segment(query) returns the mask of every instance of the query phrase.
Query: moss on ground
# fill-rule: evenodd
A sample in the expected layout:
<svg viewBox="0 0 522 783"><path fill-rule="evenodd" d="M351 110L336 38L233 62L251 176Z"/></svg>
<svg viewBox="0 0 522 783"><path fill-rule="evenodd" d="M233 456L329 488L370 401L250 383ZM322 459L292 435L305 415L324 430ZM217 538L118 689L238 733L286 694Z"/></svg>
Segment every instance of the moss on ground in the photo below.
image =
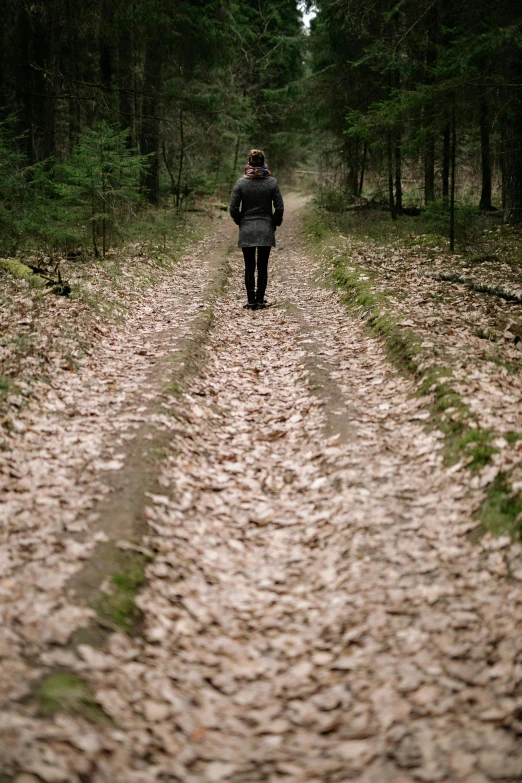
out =
<svg viewBox="0 0 522 783"><path fill-rule="evenodd" d="M322 211L314 210L305 224L304 233L313 245L329 251L331 267L331 281L344 293L343 300L346 306L364 318L368 329L383 339L385 352L395 366L415 379L418 396L431 396L431 418L428 424L441 430L444 435L443 455L446 464L453 464L462 459L470 471L478 473L491 463L498 450L493 444L496 433L479 428L476 417L454 387L452 368L425 361L426 356L419 337L413 330L402 325L403 314L397 312L397 293L392 297L381 290L375 291L375 272L356 263L332 245L344 230L360 241L374 240L398 247L420 246L425 251L439 251L446 240L438 234L428 233L407 236L409 220L397 221L401 225L390 224L389 217L370 211L357 217L352 214L336 215ZM522 494L511 492L509 474L501 473L486 489L486 497L477 515L482 523L481 533L490 532L495 535L508 533L522 541ZM492 259L483 251L470 255L470 262L478 264ZM512 432L504 436L511 446L522 438L522 433ZM450 297L434 292L433 299L449 301ZM518 367L509 367L509 371L518 371ZM431 356L439 356L434 348Z"/></svg>
<svg viewBox="0 0 522 783"><path fill-rule="evenodd" d="M94 607L100 616L114 624L126 633L132 633L140 619L140 613L135 603L137 594L145 582L145 566L149 559L144 556L133 552L128 558L125 568L114 574L111 579L110 592L102 594Z"/></svg>
<svg viewBox="0 0 522 783"><path fill-rule="evenodd" d="M419 395L422 396L437 392L440 398L444 395L444 390L448 388L447 384L444 383L444 379L452 377L453 374L451 369L447 367L438 367L437 369L431 368L424 373L419 385L418 390Z"/></svg>
<svg viewBox="0 0 522 783"><path fill-rule="evenodd" d="M479 510L478 515L482 523L482 532L489 532L496 535L508 533L514 538L522 540L522 495L518 493L513 493L510 486L508 473L499 473L492 483L488 485L486 492L486 498Z"/></svg>
<svg viewBox="0 0 522 783"><path fill-rule="evenodd" d="M40 682L35 690L34 697L39 709L43 714L52 715L62 712L81 717L92 723L107 724L111 722L98 703L94 699L89 684L77 674L65 671L52 673Z"/></svg>
<svg viewBox="0 0 522 783"><path fill-rule="evenodd" d="M335 283L339 288L346 292L343 298L344 303L352 309L362 308L366 309L366 323L374 332L385 339L385 351L400 369L415 374L418 369L421 348L419 338L409 329L398 326L397 320L385 312L387 304L386 295L372 290L372 282L368 270L359 270L351 265L348 270L345 265L346 259L338 256L334 262L332 277Z"/></svg>
<svg viewBox="0 0 522 783"><path fill-rule="evenodd" d="M332 261L331 280L344 293L343 300L346 306L355 311L361 316L361 308L368 329L383 339L385 352L394 365L401 371L416 379L419 396L432 395L431 425L439 428L446 435L443 454L446 464L454 464L460 459L467 459L470 470L477 472L491 462L493 454L497 451L491 444L492 434L479 429L474 416L453 386L453 373L450 367L429 365L424 367L425 354L419 337L412 329L401 325L402 314L396 314L397 309L386 293L374 290L371 270L355 265L353 260L338 254ZM309 239L317 245L339 229L330 221L322 222L322 214L313 213L310 219L306 222L305 231ZM427 243L441 238L434 235L425 235Z"/></svg>
<svg viewBox="0 0 522 783"><path fill-rule="evenodd" d="M499 451L492 444L492 432L478 428L465 431L458 441L458 450L471 459L467 467L474 472L479 472L487 465L491 463L493 455Z"/></svg>

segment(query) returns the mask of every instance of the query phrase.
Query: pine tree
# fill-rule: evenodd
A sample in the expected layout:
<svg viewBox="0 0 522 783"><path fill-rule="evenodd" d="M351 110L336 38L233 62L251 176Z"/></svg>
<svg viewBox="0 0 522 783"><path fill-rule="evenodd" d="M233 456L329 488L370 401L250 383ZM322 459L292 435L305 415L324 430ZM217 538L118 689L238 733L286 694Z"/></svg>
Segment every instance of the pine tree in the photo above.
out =
<svg viewBox="0 0 522 783"><path fill-rule="evenodd" d="M99 244L101 239L101 251L104 256L108 246L110 234L126 221L141 199L140 178L146 164L146 157L134 155L127 145L128 132L112 128L103 120L93 129L87 130L81 134L69 160L60 167L61 182L59 192L77 222L90 226L93 250L96 257L100 255Z"/></svg>

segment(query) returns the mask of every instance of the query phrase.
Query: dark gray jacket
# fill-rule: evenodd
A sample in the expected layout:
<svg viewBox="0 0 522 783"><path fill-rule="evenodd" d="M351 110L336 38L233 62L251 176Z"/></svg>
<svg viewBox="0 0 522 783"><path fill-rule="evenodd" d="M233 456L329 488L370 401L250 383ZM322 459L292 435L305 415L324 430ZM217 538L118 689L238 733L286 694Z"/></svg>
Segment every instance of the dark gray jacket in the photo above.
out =
<svg viewBox="0 0 522 783"><path fill-rule="evenodd" d="M230 213L235 223L240 226L238 247L264 246L275 246L275 227L281 225L283 219L284 205L277 181L273 176L266 178L250 179L242 177L235 183L232 193L230 205ZM274 207L274 212L272 212L272 203Z"/></svg>

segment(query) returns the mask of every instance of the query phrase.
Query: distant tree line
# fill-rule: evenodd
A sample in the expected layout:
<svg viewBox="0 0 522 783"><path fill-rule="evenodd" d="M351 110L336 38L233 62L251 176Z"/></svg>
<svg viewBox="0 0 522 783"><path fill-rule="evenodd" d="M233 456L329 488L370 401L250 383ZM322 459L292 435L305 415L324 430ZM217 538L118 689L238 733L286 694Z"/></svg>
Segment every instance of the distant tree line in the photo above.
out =
<svg viewBox="0 0 522 783"><path fill-rule="evenodd" d="M522 222L522 6L515 0L375 0L316 0L317 15L312 23L310 40L312 77L309 86L315 127L323 148L336 158L341 175L337 183L351 199L361 195L369 169L380 172L393 218L402 214L404 207L404 174L416 171L419 185L418 202L428 205L438 199L449 206L454 203L459 167L476 164L480 171L480 187L474 198L479 209L492 210L494 174L501 182L499 198L505 222Z"/></svg>
<svg viewBox="0 0 522 783"><path fill-rule="evenodd" d="M276 167L291 161L301 131L294 98L303 74L303 31L301 14L294 0L39 0L0 0L0 150L5 162L0 171L0 253L14 252L25 236L38 234L51 199L55 239L66 219L86 222L96 250L105 246L108 225L114 217L117 201L129 202L131 189L154 205L168 196L180 209L192 192L214 192L219 185L230 185L249 145L263 145Z"/></svg>

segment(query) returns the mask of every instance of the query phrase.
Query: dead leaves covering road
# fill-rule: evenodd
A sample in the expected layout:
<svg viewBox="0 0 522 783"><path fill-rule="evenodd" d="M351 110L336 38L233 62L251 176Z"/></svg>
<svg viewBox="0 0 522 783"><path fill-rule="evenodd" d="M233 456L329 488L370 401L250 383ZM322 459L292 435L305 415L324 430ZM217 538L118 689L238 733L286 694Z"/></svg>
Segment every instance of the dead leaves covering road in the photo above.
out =
<svg viewBox="0 0 522 783"><path fill-rule="evenodd" d="M431 781L479 783L522 779L522 752L519 745L522 671L522 549L501 538L471 545L465 534L474 527L475 491L442 466L440 433L425 431L423 401L411 397L412 386L391 368L379 341L367 335L362 324L348 317L336 294L315 285L313 261L294 245L298 216L291 209L272 266L269 296L280 303L264 312L244 312L239 255L234 256L233 284L215 309L215 323L203 366L178 402L172 400L162 422L173 437L159 477L163 492L149 496L147 549L155 555L138 601L143 614L143 633L132 639L114 632L103 650L86 644L67 649L60 638L45 639L45 622L34 635L31 662L25 660L26 611L20 603L3 621L3 660L13 673L8 682L25 682L58 665L81 675L112 724L100 726L73 715L39 718L32 703L17 703L18 693L7 692L1 722L4 765L10 773L24 771L58 783L151 783L156 780L189 783L322 783L355 780L361 783ZM142 328L135 322L119 335L118 379L137 382L142 372L132 337ZM99 436L100 443L132 432L124 407L137 391L129 385ZM57 574L64 558L48 551L51 562L27 555L26 572ZM176 307L175 294L164 307L148 312L148 330L161 332L164 317ZM23 575L14 568L2 584L7 604ZM313 395L308 374L311 361L321 367L324 381ZM33 603L43 600L51 588L33 578ZM90 546L88 515L81 511L82 547ZM340 437L324 438L326 421L339 421ZM55 600L62 600L60 584L53 585Z"/></svg>
<svg viewBox="0 0 522 783"><path fill-rule="evenodd" d="M498 475L507 476L509 490L515 497L522 491L522 408L522 313L520 303L509 301L493 293L499 290L519 296L518 266L498 260L494 251L509 253L502 244L504 237L487 228L484 239L484 255L480 258L446 255L431 236L411 236L405 246L401 240L391 240L386 243L362 237L360 230L355 234L331 233L322 246L322 257L329 267L337 266L347 272L356 290L370 292L374 304L357 306L354 310L362 322L376 311L390 318L403 332L404 340L415 340L414 352L419 382L429 378L447 383L459 395L463 408L459 410L451 405L441 412L440 420L449 424L464 419L466 426L483 434L489 455L482 468L470 481L470 486L485 488L492 485ZM471 440L457 457L464 466L472 461L469 451L475 444ZM469 285L438 279L438 275L448 278L453 275L467 280ZM471 288L469 284L487 287L492 293L482 293ZM435 385L426 391L432 394Z"/></svg>

